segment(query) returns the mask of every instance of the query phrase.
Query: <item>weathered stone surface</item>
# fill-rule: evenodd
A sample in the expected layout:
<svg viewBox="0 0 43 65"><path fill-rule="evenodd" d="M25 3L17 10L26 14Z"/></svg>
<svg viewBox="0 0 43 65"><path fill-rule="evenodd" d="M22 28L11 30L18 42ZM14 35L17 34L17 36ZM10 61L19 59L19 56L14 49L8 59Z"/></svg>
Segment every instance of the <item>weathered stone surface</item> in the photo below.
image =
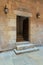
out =
<svg viewBox="0 0 43 65"><path fill-rule="evenodd" d="M26 43L25 45L25 43L23 44L23 42L21 45L17 45L16 48L18 50L24 50L32 48L36 47L32 44L27 43L29 44Z"/></svg>
<svg viewBox="0 0 43 65"><path fill-rule="evenodd" d="M7 0L0 0L0 47L3 48L4 46L4 48L8 46L9 42L9 40L13 41L14 42L15 41L16 43L16 32L14 34L15 36L12 35L12 32L11 32L11 36L9 33L10 32L8 31L16 31L16 14L15 15L14 10L20 10L21 9L29 13L32 13L32 17L28 17L30 18L29 25L29 37L31 42L34 43L39 44L37 43L42 44L43 44L42 41L43 43L43 1L41 0L37 1L39 0L34 1L36 0L9 0L7 3ZM7 15L4 13L4 8L6 4L9 10L9 11ZM36 17L36 13L39 12L40 13L40 17L38 20ZM9 37L13 36L12 37L12 38ZM11 24L12 24L12 25L11 26ZM15 38L14 39L14 37L15 37Z"/></svg>
<svg viewBox="0 0 43 65"><path fill-rule="evenodd" d="M39 50L37 47L33 47L35 48L31 48L20 50L14 49L15 53L18 54L29 52L31 52Z"/></svg>

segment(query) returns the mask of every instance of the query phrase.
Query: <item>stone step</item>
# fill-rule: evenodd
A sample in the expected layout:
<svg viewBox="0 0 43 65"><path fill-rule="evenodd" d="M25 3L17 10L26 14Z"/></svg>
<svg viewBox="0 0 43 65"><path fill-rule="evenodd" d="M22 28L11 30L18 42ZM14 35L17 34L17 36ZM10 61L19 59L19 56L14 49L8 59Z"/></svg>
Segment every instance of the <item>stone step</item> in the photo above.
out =
<svg viewBox="0 0 43 65"><path fill-rule="evenodd" d="M14 51L17 55L18 54L29 52L37 51L40 50L36 47L27 49L24 50L20 50L14 49Z"/></svg>
<svg viewBox="0 0 43 65"><path fill-rule="evenodd" d="M31 43L27 41L22 41L24 42L20 41L22 42L16 42L16 45L20 45L27 44L31 44Z"/></svg>
<svg viewBox="0 0 43 65"><path fill-rule="evenodd" d="M23 50L31 48L34 48L35 47L34 44L19 44L21 45L16 45L16 49L19 50Z"/></svg>

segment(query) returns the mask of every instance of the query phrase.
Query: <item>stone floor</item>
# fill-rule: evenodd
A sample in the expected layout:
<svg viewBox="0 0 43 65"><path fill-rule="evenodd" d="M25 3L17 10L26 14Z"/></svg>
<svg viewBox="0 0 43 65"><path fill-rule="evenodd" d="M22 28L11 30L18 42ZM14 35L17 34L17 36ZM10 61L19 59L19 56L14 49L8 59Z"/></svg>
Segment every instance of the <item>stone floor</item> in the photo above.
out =
<svg viewBox="0 0 43 65"><path fill-rule="evenodd" d="M18 55L15 54L14 51L11 51L0 53L0 65L43 65L43 47L39 47L39 51L32 52L30 53L26 53Z"/></svg>

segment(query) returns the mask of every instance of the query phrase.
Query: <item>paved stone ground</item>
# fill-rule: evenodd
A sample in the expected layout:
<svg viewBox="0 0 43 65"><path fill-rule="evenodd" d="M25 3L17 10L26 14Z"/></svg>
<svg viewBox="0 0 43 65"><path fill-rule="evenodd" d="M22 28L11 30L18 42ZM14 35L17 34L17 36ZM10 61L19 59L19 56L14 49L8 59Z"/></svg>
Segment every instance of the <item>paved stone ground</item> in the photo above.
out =
<svg viewBox="0 0 43 65"><path fill-rule="evenodd" d="M18 55L15 54L14 51L11 51L0 53L0 65L43 65L43 47L39 47L39 51L32 52L30 53L26 53Z"/></svg>

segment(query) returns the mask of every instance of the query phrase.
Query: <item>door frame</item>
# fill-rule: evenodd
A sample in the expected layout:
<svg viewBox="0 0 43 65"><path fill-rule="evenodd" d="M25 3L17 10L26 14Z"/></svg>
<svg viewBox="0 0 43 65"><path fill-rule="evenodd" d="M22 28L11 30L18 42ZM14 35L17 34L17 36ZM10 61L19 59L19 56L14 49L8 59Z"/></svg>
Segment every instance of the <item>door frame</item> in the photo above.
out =
<svg viewBox="0 0 43 65"><path fill-rule="evenodd" d="M24 17L29 17L29 18L32 17L32 13L24 12L24 11L14 10L14 13L16 15L16 21L17 21L17 16L24 16ZM16 39L17 39L17 32L16 32ZM17 25L17 22L16 25ZM17 26L16 27L17 27ZM17 29L17 28L16 28ZM29 36L29 35L28 35ZM17 41L16 41L17 42Z"/></svg>

